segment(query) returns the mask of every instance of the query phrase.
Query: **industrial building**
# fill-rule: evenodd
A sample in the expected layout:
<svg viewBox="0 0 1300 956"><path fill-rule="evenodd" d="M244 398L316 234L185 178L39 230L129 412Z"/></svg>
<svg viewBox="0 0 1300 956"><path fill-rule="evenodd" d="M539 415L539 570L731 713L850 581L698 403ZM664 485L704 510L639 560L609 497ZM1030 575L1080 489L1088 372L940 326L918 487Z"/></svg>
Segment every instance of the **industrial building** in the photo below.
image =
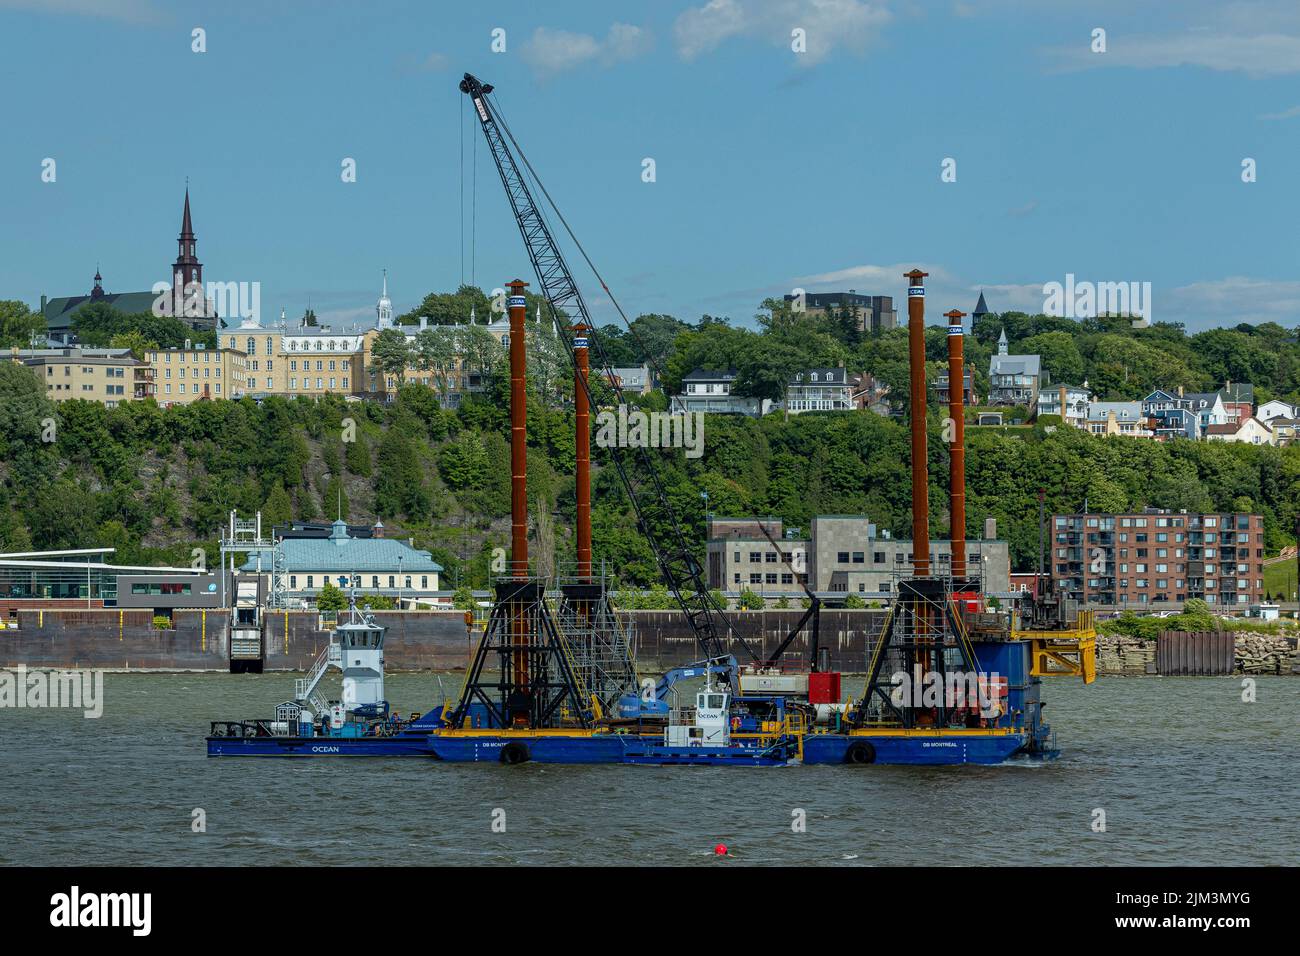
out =
<svg viewBox="0 0 1300 956"><path fill-rule="evenodd" d="M1264 537L1262 516L1242 514L1193 514L1152 509L1140 513L1118 514L1082 513L1051 517L1050 572L1058 588L1075 600L1092 603L1139 606L1182 602L1195 597L1212 604L1243 607L1260 602L1264 596Z"/></svg>
<svg viewBox="0 0 1300 956"><path fill-rule="evenodd" d="M89 548L0 554L0 615L12 619L18 610L55 608L152 607L216 607L216 603L190 603L208 600L207 595L218 592L214 578L201 569L187 568L114 565L106 562L114 548ZM151 599L146 601L121 601L125 594L133 594Z"/></svg>
<svg viewBox="0 0 1300 956"><path fill-rule="evenodd" d="M807 534L797 528L785 528L779 517L709 517L707 528L707 567L709 587L734 595L744 588L769 598L802 596L804 582L815 592L832 600L853 593L867 599L888 600L894 595L894 578L911 570L912 541L894 538L863 515L821 515L813 518ZM989 521L984 539L968 541L967 556L973 572L978 566L992 595L1010 592L1010 567L1008 542L996 539L996 525ZM931 553L941 568L950 560L950 542L940 540L931 542ZM775 547L763 529L777 542Z"/></svg>

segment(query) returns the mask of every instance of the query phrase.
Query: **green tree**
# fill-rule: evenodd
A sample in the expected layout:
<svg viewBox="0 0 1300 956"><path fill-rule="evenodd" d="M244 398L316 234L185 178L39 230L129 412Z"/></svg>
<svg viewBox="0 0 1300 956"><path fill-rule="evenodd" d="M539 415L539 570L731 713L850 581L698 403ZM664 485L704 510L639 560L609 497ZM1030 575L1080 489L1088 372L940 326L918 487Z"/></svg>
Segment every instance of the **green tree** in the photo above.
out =
<svg viewBox="0 0 1300 956"><path fill-rule="evenodd" d="M340 611L346 609L349 605L349 599L342 589L326 579L317 595L316 602L317 608L321 611Z"/></svg>

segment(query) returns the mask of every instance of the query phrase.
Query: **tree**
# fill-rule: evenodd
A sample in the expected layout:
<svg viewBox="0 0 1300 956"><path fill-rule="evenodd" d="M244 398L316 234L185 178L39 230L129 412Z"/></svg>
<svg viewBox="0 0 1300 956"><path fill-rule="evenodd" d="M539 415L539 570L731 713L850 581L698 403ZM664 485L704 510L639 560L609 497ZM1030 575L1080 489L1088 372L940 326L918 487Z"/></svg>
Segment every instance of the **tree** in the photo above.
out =
<svg viewBox="0 0 1300 956"><path fill-rule="evenodd" d="M143 360L146 352L159 348L158 343L152 339L148 339L141 331L135 329L113 335L109 343L111 348L123 348L130 349L133 356L139 360Z"/></svg>
<svg viewBox="0 0 1300 956"><path fill-rule="evenodd" d="M286 524L292 520L292 507L289 495L280 481L276 481L261 508L264 523L269 527Z"/></svg>
<svg viewBox="0 0 1300 956"><path fill-rule="evenodd" d="M404 332L396 328L390 328L380 331L373 344L372 351L375 365L385 377L391 376L400 380L406 369L412 362L412 351Z"/></svg>
<svg viewBox="0 0 1300 956"><path fill-rule="evenodd" d="M333 584L330 580L326 579L317 595L316 602L319 611L340 611L346 609L349 605L348 597L341 589Z"/></svg>
<svg viewBox="0 0 1300 956"><path fill-rule="evenodd" d="M765 605L764 599L756 593L747 587L741 589L738 601L738 605L741 610L755 610L762 609Z"/></svg>
<svg viewBox="0 0 1300 956"><path fill-rule="evenodd" d="M17 300L0 300L0 347L7 348L15 347L24 348L30 347L34 336L38 336L45 331L46 325L44 317L41 313L31 311L25 303Z"/></svg>

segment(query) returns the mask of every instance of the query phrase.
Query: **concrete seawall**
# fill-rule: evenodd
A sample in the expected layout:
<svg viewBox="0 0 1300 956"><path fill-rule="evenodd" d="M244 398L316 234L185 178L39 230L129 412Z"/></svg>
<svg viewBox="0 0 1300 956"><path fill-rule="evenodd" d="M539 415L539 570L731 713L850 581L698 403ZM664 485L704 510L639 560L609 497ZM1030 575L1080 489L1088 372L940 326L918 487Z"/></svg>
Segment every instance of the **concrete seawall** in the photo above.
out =
<svg viewBox="0 0 1300 956"><path fill-rule="evenodd" d="M157 670L228 670L227 617L218 611L176 610L171 630L154 630L150 611L110 609L19 611L19 628L0 630L0 666L63 667ZM468 633L461 611L377 611L376 620L387 627L385 663L392 670L454 670L466 667L482 629ZM634 651L640 667L651 672L697 660L701 654L681 611L633 611L626 615L632 626ZM264 634L264 669L268 671L301 671L311 666L331 636L312 611L268 612ZM875 635L885 615L879 610L823 610L821 617L821 644L829 653L831 666L848 671L863 671ZM776 648L803 613L797 609L729 613L733 632L765 656ZM785 652L788 660L807 660L808 637L800 635ZM731 640L728 647L742 660L747 658L738 641Z"/></svg>

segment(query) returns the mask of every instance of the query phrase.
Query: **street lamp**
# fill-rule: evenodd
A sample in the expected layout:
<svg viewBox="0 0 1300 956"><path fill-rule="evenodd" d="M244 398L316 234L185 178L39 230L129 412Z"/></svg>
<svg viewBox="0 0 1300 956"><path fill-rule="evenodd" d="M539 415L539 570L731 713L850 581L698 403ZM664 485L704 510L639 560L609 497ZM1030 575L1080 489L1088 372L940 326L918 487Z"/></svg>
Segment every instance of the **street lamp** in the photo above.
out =
<svg viewBox="0 0 1300 956"><path fill-rule="evenodd" d="M398 600L397 604L399 611L402 606L403 585L404 581L402 575L402 569L403 555L398 555L398 566L399 570L398 579Z"/></svg>

